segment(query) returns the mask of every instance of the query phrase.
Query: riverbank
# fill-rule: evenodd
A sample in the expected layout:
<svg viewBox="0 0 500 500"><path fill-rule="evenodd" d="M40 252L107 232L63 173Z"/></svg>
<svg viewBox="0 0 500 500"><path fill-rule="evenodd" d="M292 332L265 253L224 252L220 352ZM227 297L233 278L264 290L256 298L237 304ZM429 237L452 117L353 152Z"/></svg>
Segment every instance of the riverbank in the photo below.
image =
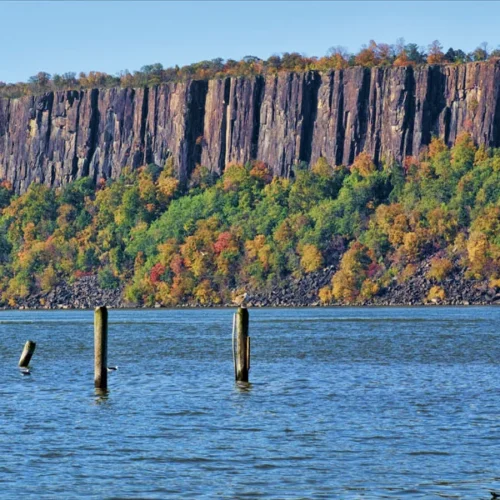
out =
<svg viewBox="0 0 500 500"><path fill-rule="evenodd" d="M490 286L488 280L476 280L466 278L464 269L457 268L446 278L439 283L426 277L430 263L424 260L417 268L414 274L403 283L395 280L378 295L371 299L349 304L336 301L329 305L389 306L426 305L485 305L500 304L500 291ZM104 304L112 308L130 308L143 306L127 302L123 297L123 284L113 289L106 289L99 286L97 276L85 276L71 283L63 282L56 286L50 292L34 294L22 300L14 307L4 306L3 309L92 309L97 305ZM330 266L320 271L308 274L301 278L289 278L280 286L264 292L249 290L248 304L252 307L301 307L322 306L317 293L321 288L329 285L338 267ZM438 285L443 294L442 298L428 299L430 289ZM220 307L221 304L200 305L194 302L187 302L177 307ZM153 307L160 308L162 304L157 303ZM221 306L231 306L234 304L228 303Z"/></svg>

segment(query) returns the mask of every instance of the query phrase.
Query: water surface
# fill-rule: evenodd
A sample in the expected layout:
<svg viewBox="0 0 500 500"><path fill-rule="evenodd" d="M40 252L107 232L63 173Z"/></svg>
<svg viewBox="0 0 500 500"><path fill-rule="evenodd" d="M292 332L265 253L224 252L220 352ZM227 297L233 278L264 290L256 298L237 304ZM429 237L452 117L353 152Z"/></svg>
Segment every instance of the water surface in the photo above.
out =
<svg viewBox="0 0 500 500"><path fill-rule="evenodd" d="M491 490L500 490L500 308L467 308L396 308L250 309L250 332L252 339L252 366L249 385L235 385L231 349L232 310L198 310L110 311L109 363L120 368L109 376L109 395L100 398L93 390L93 312L0 312L0 498L44 498L460 498L489 499ZM31 376L23 377L16 367L25 340L37 341Z"/></svg>

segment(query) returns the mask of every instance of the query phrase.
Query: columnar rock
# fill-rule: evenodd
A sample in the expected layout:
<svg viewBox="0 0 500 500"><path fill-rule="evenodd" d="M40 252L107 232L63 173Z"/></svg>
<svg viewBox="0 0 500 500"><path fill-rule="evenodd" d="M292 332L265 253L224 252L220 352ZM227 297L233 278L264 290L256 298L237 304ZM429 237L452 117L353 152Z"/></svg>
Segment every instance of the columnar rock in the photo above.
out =
<svg viewBox="0 0 500 500"><path fill-rule="evenodd" d="M10 181L17 192L24 192L33 181L56 187L87 175L96 180L117 177L125 167L135 168L153 162L161 166L172 156L178 178L185 183L198 163L218 174L230 163L246 163L257 158L265 162L276 176L290 176L298 166L315 163L322 155L332 164L351 164L360 152L365 151L378 163L386 161L403 161L405 157L418 155L436 135L451 146L461 132L469 132L477 143L492 147L500 147L500 62L395 68L351 68L331 72L283 73L276 75L230 78L167 84L151 88L131 89L119 88L49 92L44 95L0 100L0 179Z"/></svg>
<svg viewBox="0 0 500 500"><path fill-rule="evenodd" d="M200 162L203 137L205 106L208 84L203 81L192 81L185 83L174 83L149 89L149 96L147 109L143 113L145 136L145 162L153 162L160 166L172 155L178 178L185 183L196 164Z"/></svg>
<svg viewBox="0 0 500 500"><path fill-rule="evenodd" d="M226 150L225 161L225 165L236 163L244 164L257 157L259 135L260 117L260 111L264 86L264 78L260 76L253 78L232 78L230 84L229 100L227 110Z"/></svg>
<svg viewBox="0 0 500 500"><path fill-rule="evenodd" d="M213 171L219 175L223 172L225 163L226 149L227 110L229 98L230 79L211 80L208 84L208 90L206 98L203 133L202 137L199 141L202 147L201 164L207 166Z"/></svg>
<svg viewBox="0 0 500 500"><path fill-rule="evenodd" d="M303 74L291 73L285 73L274 76L268 76L265 80L264 93L260 111L260 120L257 157L268 165L276 176L288 176L294 166L304 162L309 162L311 154L312 129L316 112L317 89L319 82L319 74L312 72Z"/></svg>

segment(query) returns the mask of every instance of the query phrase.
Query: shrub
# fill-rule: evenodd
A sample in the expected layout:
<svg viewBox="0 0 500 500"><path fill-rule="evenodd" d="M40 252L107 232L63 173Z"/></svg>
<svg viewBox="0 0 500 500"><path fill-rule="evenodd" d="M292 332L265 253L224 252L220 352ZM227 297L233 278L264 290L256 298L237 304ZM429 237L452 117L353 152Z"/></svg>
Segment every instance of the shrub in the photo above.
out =
<svg viewBox="0 0 500 500"><path fill-rule="evenodd" d="M444 289L438 286L433 286L430 290L427 296L426 300L429 302L437 303L443 301L446 297L446 295Z"/></svg>
<svg viewBox="0 0 500 500"><path fill-rule="evenodd" d="M430 279L434 279L439 282L440 282L450 274L453 268L453 263L449 259L445 258L440 258L436 257L431 260L431 266L426 276Z"/></svg>
<svg viewBox="0 0 500 500"><path fill-rule="evenodd" d="M98 284L101 288L106 289L116 289L119 285L119 279L115 276L113 272L109 267L105 267L98 272Z"/></svg>

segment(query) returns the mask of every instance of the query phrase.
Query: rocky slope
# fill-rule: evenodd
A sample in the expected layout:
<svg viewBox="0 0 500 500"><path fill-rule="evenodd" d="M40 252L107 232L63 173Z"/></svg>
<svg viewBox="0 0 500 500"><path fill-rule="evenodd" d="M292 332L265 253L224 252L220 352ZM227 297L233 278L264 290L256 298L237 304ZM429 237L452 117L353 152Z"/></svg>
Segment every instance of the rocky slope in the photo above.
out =
<svg viewBox="0 0 500 500"><path fill-rule="evenodd" d="M469 131L477 143L500 147L500 63L489 62L452 66L427 66L416 68L354 68L326 73L295 73L170 84L151 88L131 89L119 88L53 92L40 96L15 99L0 99L0 178L11 182L17 192L24 192L32 181L57 187L77 178L88 175L96 179L117 176L125 166L135 167L152 162L163 165L168 156L173 156L181 180L185 181L198 162L219 173L230 163L259 159L267 163L275 175L289 175L294 165L301 162L314 163L321 155L334 164L350 164L360 151L366 151L378 162L385 158L400 160L409 155L417 155L435 134L451 145L460 132Z"/></svg>
<svg viewBox="0 0 500 500"><path fill-rule="evenodd" d="M430 258L421 263L413 276L402 284L395 281L380 294L372 299L363 301L355 305L387 306L432 305L500 305L500 291L489 286L488 280L475 280L466 278L463 269L456 267L453 273L440 283L426 277L430 264ZM20 302L15 308L26 309L91 309L101 304L113 308L135 307L138 305L127 303L123 298L123 286L110 290L99 288L97 276L86 276L72 283L61 283L50 292L32 295ZM249 307L303 307L320 305L318 294L319 289L330 284L337 267L333 265L320 271L308 274L299 279L291 277L282 285L265 292L249 290ZM427 296L431 287L438 285L445 291L445 300L428 301ZM186 302L179 307L200 307L197 304ZM332 305L345 305L340 302ZM232 304L224 304L224 306L235 306Z"/></svg>

